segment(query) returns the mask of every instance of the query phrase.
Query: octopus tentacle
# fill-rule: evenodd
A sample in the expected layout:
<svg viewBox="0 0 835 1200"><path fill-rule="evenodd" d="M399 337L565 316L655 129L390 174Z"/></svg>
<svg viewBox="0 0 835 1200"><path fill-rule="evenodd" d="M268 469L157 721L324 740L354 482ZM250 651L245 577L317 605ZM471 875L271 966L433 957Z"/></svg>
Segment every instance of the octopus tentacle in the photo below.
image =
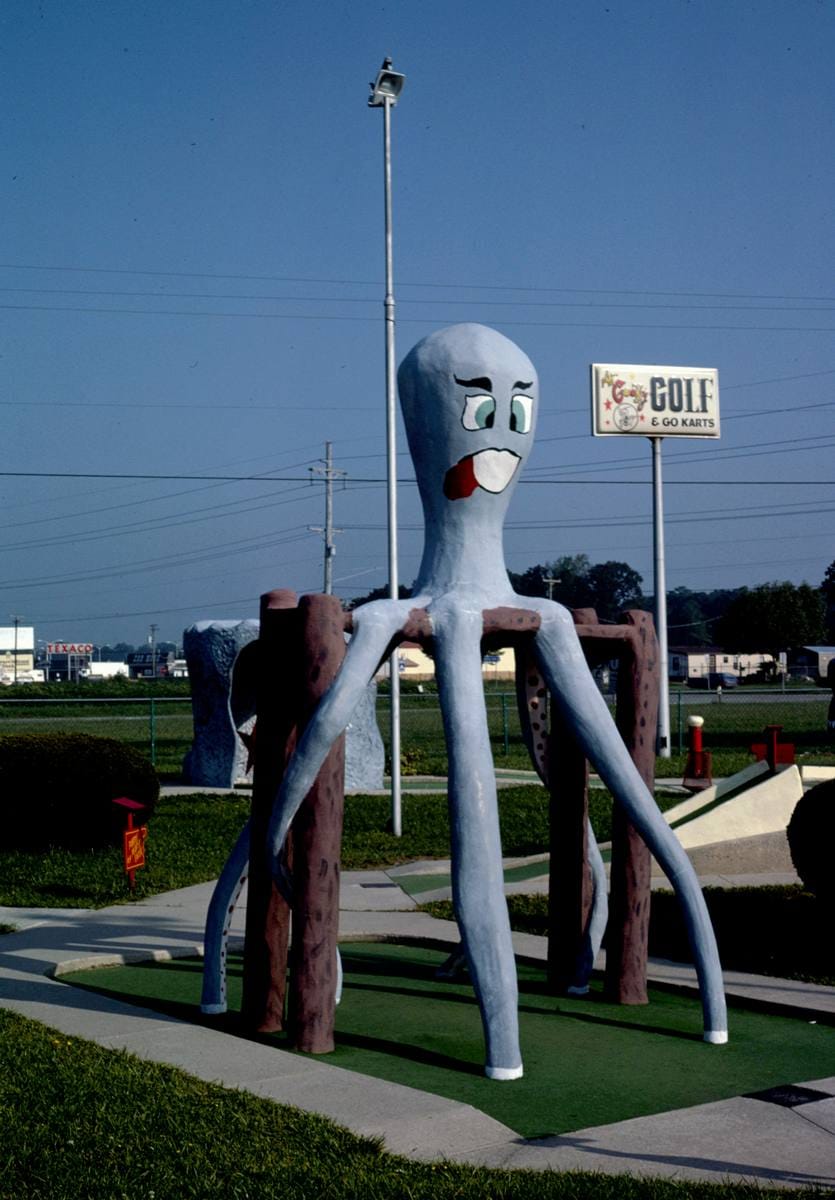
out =
<svg viewBox="0 0 835 1200"><path fill-rule="evenodd" d="M353 635L340 668L330 688L324 695L298 743L275 800L267 836L267 845L272 871L277 885L289 900L291 885L282 866L282 851L292 819L312 786L331 747L347 726L366 687L373 676L390 644L402 628L416 601L378 601L361 607L353 613Z"/></svg>
<svg viewBox="0 0 835 1200"><path fill-rule="evenodd" d="M534 603L543 620L535 641L536 657L565 720L595 768L663 868L682 905L701 993L706 1041L717 1043L727 1042L727 1016L721 970L715 936L695 871L674 833L665 822L630 757L588 669L570 613L555 602L537 599Z"/></svg>
<svg viewBox="0 0 835 1200"><path fill-rule="evenodd" d="M516 683L521 732L533 765L543 784L549 788L548 761L546 746L547 722L546 705L547 691L544 680L535 661L521 650L517 650L517 668ZM588 993L591 974L602 944L608 920L608 883L605 867L591 822L587 820L588 861L592 880L592 900L571 984L567 989L570 994L582 995Z"/></svg>
<svg viewBox="0 0 835 1200"><path fill-rule="evenodd" d="M227 1008L226 979L227 948L232 916L241 892L248 875L250 843L250 822L248 821L238 838L214 888L208 909L204 937L204 959L201 1004L201 1012L208 1014L226 1013Z"/></svg>
<svg viewBox="0 0 835 1200"><path fill-rule="evenodd" d="M471 977L478 997L486 1037L486 1076L502 1080L519 1078L523 1072L518 1036L517 998L518 992L510 924L504 893L497 796L484 700L481 661L482 611L468 611L464 604L447 604L431 609L436 649L436 667L449 761L449 791L453 901Z"/></svg>

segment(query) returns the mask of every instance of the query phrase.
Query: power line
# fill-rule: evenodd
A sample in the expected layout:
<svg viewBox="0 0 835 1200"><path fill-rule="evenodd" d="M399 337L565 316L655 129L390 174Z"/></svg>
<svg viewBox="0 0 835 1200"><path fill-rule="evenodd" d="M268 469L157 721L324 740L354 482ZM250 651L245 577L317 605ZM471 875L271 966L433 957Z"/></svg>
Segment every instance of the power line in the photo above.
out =
<svg viewBox="0 0 835 1200"><path fill-rule="evenodd" d="M265 504L252 504L248 501L240 500L194 510L190 513L213 513L213 516L191 516L187 513L181 514L175 519L164 517L126 524L106 527L99 531L89 530L71 534L74 544L108 539L114 537L121 537L128 533L158 532L162 530L232 517L278 507L288 503L297 502L302 498L295 493L308 490L303 486L289 490L290 496L284 499L272 500ZM66 543L66 535L56 535L36 540L0 545L0 551L28 550L32 548L42 548ZM246 505L240 511L220 513L216 510Z"/></svg>
<svg viewBox="0 0 835 1200"><path fill-rule="evenodd" d="M159 475L118 473L7 471L0 471L0 477L54 479L112 479L160 482L169 481L263 482L312 482L301 477L279 476L266 480L264 476L227 476L163 474ZM701 478L689 480L665 480L665 486L719 486L723 487L744 486L829 486L835 483L833 479L811 480L807 479L709 480ZM519 484L545 485L646 486L646 479L611 480L590 478L584 479L529 479L524 477L519 480ZM386 482L385 477L364 477L354 476L346 481L349 487L358 484L382 485ZM639 465L639 459L630 459L621 467L601 467L600 470L619 469ZM400 485L417 485L415 478L397 478ZM575 468L542 467L531 470L560 470L569 471Z"/></svg>
<svg viewBox="0 0 835 1200"><path fill-rule="evenodd" d="M131 565L110 565L59 578L53 572L45 576L18 579L13 582L0 584L0 590L8 591L26 587L41 587L61 584L81 582L87 583L116 576L120 577L150 571L164 570L174 567L188 567L221 557L230 557L264 549L268 549L308 538L310 534L305 526L298 526L276 532L292 536L276 536L275 532L257 535L251 538L239 538L227 543L216 543L210 548L192 551L182 551L175 554L144 560L132 560Z"/></svg>
<svg viewBox="0 0 835 1200"><path fill-rule="evenodd" d="M410 281L405 279L399 286L445 289L463 289L491 291L532 292L536 294L553 293L598 295L630 295L708 298L809 301L822 303L835 302L835 297L799 296L776 294L756 294L733 292L700 292L617 288L617 289L523 286L479 283ZM359 285L380 288L382 280L339 279L304 276L288 276L267 274L202 272L54 265L0 263L0 269L66 273L131 275L143 277L192 278L272 282L309 283L343 286Z"/></svg>
<svg viewBox="0 0 835 1200"><path fill-rule="evenodd" d="M735 447L723 447L711 446L711 461L724 461L740 457L755 457L763 454L788 453L827 447L830 443L822 440L818 437L807 437L781 440L778 446L773 443L750 443ZM572 472L581 468L590 468L603 472L624 469L642 464L645 460L632 455L602 463L597 460L590 460L561 467L549 466L534 467L526 469L528 474L554 470L565 472ZM701 452L690 449L669 453L665 462L673 464L702 461ZM787 450L788 446L796 447L793 451Z"/></svg>
<svg viewBox="0 0 835 1200"><path fill-rule="evenodd" d="M405 305L485 306L498 307L612 309L678 311L682 310L699 311L786 312L798 313L835 311L831 306L798 308L788 304L776 305L726 304L683 304L638 302L573 300L483 300L471 298L407 298L400 300ZM116 291L112 290L48 288L16 288L0 286L1 293L71 296L101 296L105 297L172 300L191 299L213 301L348 304L372 305L376 302L370 297L276 295L272 294Z"/></svg>
<svg viewBox="0 0 835 1200"><path fill-rule="evenodd" d="M0 304L0 310L30 312L73 313L93 315L116 315L265 320L332 321L373 323L378 319L374 316L354 316L342 314L275 313L157 309L141 309L89 306L26 305ZM835 327L759 325L744 325L649 323L554 321L538 321L502 320L502 325L538 328L648 330L663 330L697 332L835 333ZM443 319L434 317L418 318L403 317L402 322L413 324L443 324Z"/></svg>
<svg viewBox="0 0 835 1200"><path fill-rule="evenodd" d="M330 411L344 413L345 405L326 405L308 404L304 405L224 404L216 404L201 402L194 404L185 404L173 402L144 402L82 401L36 401L2 400L0 407L34 407L54 409L67 408L102 408L125 409L129 408L195 411L231 410L238 411L265 411L279 415L286 412ZM352 406L351 412L377 412L377 408L373 406Z"/></svg>
<svg viewBox="0 0 835 1200"><path fill-rule="evenodd" d="M813 508L806 508L795 513L788 508L775 509L771 506L762 506L766 511L757 511L748 506L744 510L728 513L725 508L705 510L690 514L669 515L665 517L665 524L702 523L721 521L772 519L776 517L805 517L824 513L835 512L835 506L823 506L817 505ZM628 515L585 519L566 518L552 522L509 522L505 527L511 530L569 530L603 528L619 529L638 525L643 526L651 524L651 518ZM345 532L377 531L383 529L383 525L372 523L360 523L345 526ZM421 529L420 525L400 525L404 529Z"/></svg>

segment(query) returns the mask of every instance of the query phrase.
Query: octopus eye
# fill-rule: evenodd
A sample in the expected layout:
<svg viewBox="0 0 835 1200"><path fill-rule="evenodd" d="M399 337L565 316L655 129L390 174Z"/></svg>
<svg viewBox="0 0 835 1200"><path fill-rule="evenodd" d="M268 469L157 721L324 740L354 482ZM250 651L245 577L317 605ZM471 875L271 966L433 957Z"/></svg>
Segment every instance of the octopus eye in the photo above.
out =
<svg viewBox="0 0 835 1200"><path fill-rule="evenodd" d="M495 416L496 400L488 395L466 396L464 410L462 416L462 423L465 429L475 430L493 427Z"/></svg>
<svg viewBox="0 0 835 1200"><path fill-rule="evenodd" d="M525 434L529 432L531 427L532 398L524 395L514 395L511 402L510 429L515 432Z"/></svg>

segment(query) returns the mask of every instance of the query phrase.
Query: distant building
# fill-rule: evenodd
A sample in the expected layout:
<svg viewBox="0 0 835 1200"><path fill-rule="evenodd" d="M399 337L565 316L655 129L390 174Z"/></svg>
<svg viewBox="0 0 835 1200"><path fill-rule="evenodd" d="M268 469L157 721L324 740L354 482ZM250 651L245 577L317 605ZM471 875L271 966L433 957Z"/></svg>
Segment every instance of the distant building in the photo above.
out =
<svg viewBox="0 0 835 1200"><path fill-rule="evenodd" d="M435 661L418 643L407 641L400 644L397 649L398 664L401 679L421 682L435 680ZM484 656L482 663L482 674L485 681L502 680L512 681L515 677L515 656L513 648L502 648ZM389 661L387 657L377 675L378 679L387 678L389 673Z"/></svg>
<svg viewBox="0 0 835 1200"><path fill-rule="evenodd" d="M669 677L671 681L698 686L708 686L711 680L726 676L738 683L767 671L775 669L775 661L773 655L765 653L734 654L719 646L689 647L669 647Z"/></svg>
<svg viewBox="0 0 835 1200"><path fill-rule="evenodd" d="M35 646L34 627L18 625L16 626L0 627L0 681L5 682L13 682L23 674L30 675L34 669L34 650Z"/></svg>
<svg viewBox="0 0 835 1200"><path fill-rule="evenodd" d="M90 664L94 650L93 644L84 642L47 642L44 668L48 681L76 681L86 672Z"/></svg>
<svg viewBox="0 0 835 1200"><path fill-rule="evenodd" d="M149 648L131 652L126 656L130 679L153 678L167 678L173 675L173 668L175 661L175 655L173 651L154 650Z"/></svg>
<svg viewBox="0 0 835 1200"><path fill-rule="evenodd" d="M793 677L806 676L821 684L827 684L829 673L830 664L835 662L835 646L814 645L800 647L789 652L788 658L789 672Z"/></svg>
<svg viewBox="0 0 835 1200"><path fill-rule="evenodd" d="M80 673L82 677L92 680L110 679L118 677L128 677L129 672L127 664L121 661L93 661Z"/></svg>

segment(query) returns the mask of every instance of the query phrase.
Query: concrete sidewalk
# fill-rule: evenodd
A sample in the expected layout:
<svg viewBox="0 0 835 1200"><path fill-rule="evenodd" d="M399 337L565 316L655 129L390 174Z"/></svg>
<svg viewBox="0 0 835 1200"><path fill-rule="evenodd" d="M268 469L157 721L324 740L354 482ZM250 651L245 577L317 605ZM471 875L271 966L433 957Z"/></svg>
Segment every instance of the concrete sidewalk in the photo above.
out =
<svg viewBox="0 0 835 1200"><path fill-rule="evenodd" d="M496 1166L585 1170L710 1181L734 1180L793 1187L817 1184L835 1188L835 1077L813 1080L785 1080L795 1091L758 1099L741 1097L529 1142L498 1122L470 1106L253 1043L62 984L61 973L94 965L187 955L201 948L203 923L212 884L202 884L137 903L100 910L0 909L0 922L17 925L17 933L0 937L0 1004L77 1037L128 1050L142 1058L173 1064L196 1076L325 1115L360 1134L381 1136L390 1150L423 1159L444 1158ZM396 872L346 872L342 885L340 939L417 938L456 945L457 927L415 911L415 901L398 887ZM727 993L800 1011L810 1020L835 1018L835 988L726 972ZM650 978L686 987L696 984L691 968L655 961ZM544 939L518 934L513 936L518 955L544 960ZM242 937L245 911L241 905L235 913L232 936Z"/></svg>

